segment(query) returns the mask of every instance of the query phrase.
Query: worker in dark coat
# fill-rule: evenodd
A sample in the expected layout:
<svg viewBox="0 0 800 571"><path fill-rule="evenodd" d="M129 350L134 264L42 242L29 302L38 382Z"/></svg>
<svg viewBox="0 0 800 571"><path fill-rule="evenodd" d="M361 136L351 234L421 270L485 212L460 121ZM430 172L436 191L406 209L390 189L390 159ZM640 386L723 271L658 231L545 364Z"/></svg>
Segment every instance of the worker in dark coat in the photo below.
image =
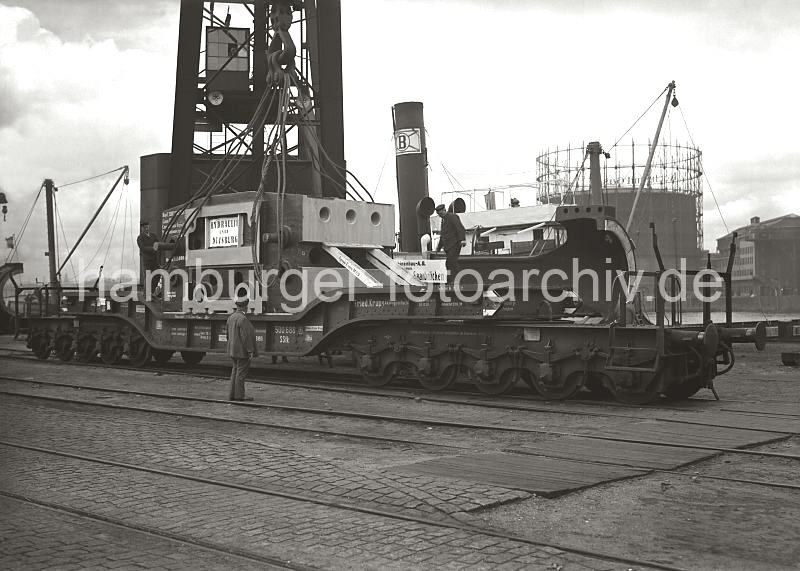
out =
<svg viewBox="0 0 800 571"><path fill-rule="evenodd" d="M448 281L453 282L459 270L459 257L462 247L466 245L466 238L465 229L458 215L447 211L444 205L441 204L436 207L436 211L441 219L441 227L440 238L437 247L437 251L444 249L446 256L446 266L448 273Z"/></svg>
<svg viewBox="0 0 800 571"><path fill-rule="evenodd" d="M258 352L254 327L247 318L245 312L249 302L248 297L236 297L236 309L227 320L227 345L228 353L233 362L230 383L229 400L236 401L253 400L252 397L245 397L245 380L250 368L251 358L258 356Z"/></svg>
<svg viewBox="0 0 800 571"><path fill-rule="evenodd" d="M148 222L142 222L140 225L140 234L137 238L137 243L140 253L140 283L145 285L148 271L152 272L158 269L159 265L157 249L158 239L155 235L150 232L150 226ZM151 283L151 294L155 291L158 281L157 276Z"/></svg>
<svg viewBox="0 0 800 571"><path fill-rule="evenodd" d="M155 244L157 243L158 239L155 235L150 232L150 226L148 222L142 222L140 226L140 234L137 238L137 242L140 252L141 266L143 269L152 271L158 269L158 256Z"/></svg>

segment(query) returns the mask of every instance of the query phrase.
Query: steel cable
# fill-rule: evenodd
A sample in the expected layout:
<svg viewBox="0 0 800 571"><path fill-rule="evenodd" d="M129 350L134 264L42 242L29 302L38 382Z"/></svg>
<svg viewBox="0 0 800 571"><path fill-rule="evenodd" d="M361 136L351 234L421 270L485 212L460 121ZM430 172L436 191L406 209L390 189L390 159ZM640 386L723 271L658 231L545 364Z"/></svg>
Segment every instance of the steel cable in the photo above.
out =
<svg viewBox="0 0 800 571"><path fill-rule="evenodd" d="M124 169L124 166L109 171L104 173L92 176L76 181L71 182L64 184L59 184L58 187L60 189L66 188L66 187L78 184L99 178L118 171Z"/></svg>
<svg viewBox="0 0 800 571"><path fill-rule="evenodd" d="M39 188L36 196L26 217L17 233L15 235L14 246L10 253L6 256L6 263L10 260L17 251L35 207L39 199L44 188L44 183Z"/></svg>

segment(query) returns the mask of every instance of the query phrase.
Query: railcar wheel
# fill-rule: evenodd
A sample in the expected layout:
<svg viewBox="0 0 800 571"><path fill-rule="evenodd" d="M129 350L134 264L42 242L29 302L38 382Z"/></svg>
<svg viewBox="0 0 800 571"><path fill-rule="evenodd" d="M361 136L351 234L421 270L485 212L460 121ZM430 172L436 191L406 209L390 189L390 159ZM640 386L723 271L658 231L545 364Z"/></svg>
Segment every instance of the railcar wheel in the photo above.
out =
<svg viewBox="0 0 800 571"><path fill-rule="evenodd" d="M445 390L451 386L456 380L458 377L460 367L456 364L450 364L443 369L438 375L433 375L429 376L422 373L419 378L420 384L425 388L432 391L440 391Z"/></svg>
<svg viewBox="0 0 800 571"><path fill-rule="evenodd" d="M526 374L521 377L524 382L533 392L538 393L538 390L534 382L534 375L530 371L526 369L525 372Z"/></svg>
<svg viewBox="0 0 800 571"><path fill-rule="evenodd" d="M581 369L563 374L554 374L549 378L543 378L529 372L531 383L536 391L547 400L564 400L570 398L579 390L583 383L584 372Z"/></svg>
<svg viewBox="0 0 800 571"><path fill-rule="evenodd" d="M75 353L73 347L73 340L71 335L67 334L61 334L56 340L54 350L57 357L63 362L67 362L71 361Z"/></svg>
<svg viewBox="0 0 800 571"><path fill-rule="evenodd" d="M665 390L664 393L669 399L682 400L687 399L691 397L704 387L704 383L700 380L694 380L675 385L674 385Z"/></svg>
<svg viewBox="0 0 800 571"><path fill-rule="evenodd" d="M641 405L651 403L659 397L662 391L662 377L660 372L625 372L615 371L615 375L611 377L612 393L616 401L626 404Z"/></svg>
<svg viewBox="0 0 800 571"><path fill-rule="evenodd" d="M171 359L175 352L174 350L166 350L152 349L152 356L156 363L161 364L165 364Z"/></svg>
<svg viewBox="0 0 800 571"><path fill-rule="evenodd" d="M186 364L191 365L196 365L200 363L205 356L205 352L185 351L181 351L181 355L182 359Z"/></svg>
<svg viewBox="0 0 800 571"><path fill-rule="evenodd" d="M97 353L96 348L96 341L93 336L89 335L79 338L77 350L75 357L75 360L81 363L91 363L95 358Z"/></svg>
<svg viewBox="0 0 800 571"><path fill-rule="evenodd" d="M486 379L476 375L474 376L475 384L479 390L485 394L492 395L499 395L505 393L523 377L522 373L523 369L515 367L510 367L501 371L499 375L490 379Z"/></svg>
<svg viewBox="0 0 800 571"><path fill-rule="evenodd" d="M121 341L115 337L106 337L101 343L101 351L100 356L103 363L107 365L115 365L120 363L124 352L124 348Z"/></svg>
<svg viewBox="0 0 800 571"><path fill-rule="evenodd" d="M370 387L381 387L386 385L397 379L399 376L399 371L401 363L397 362L387 364L381 373L369 372L362 369L362 377Z"/></svg>
<svg viewBox="0 0 800 571"><path fill-rule="evenodd" d="M590 371L587 375L584 386L593 394L599 396L611 396L611 392L606 385L611 383L606 374L595 371Z"/></svg>
<svg viewBox="0 0 800 571"><path fill-rule="evenodd" d="M50 357L51 351L49 337L46 333L44 334L39 334L33 337L31 341L31 348L35 356L40 360L46 360Z"/></svg>
<svg viewBox="0 0 800 571"><path fill-rule="evenodd" d="M133 367L142 368L149 364L152 358L151 347L145 338L139 335L131 341L129 357L130 363Z"/></svg>

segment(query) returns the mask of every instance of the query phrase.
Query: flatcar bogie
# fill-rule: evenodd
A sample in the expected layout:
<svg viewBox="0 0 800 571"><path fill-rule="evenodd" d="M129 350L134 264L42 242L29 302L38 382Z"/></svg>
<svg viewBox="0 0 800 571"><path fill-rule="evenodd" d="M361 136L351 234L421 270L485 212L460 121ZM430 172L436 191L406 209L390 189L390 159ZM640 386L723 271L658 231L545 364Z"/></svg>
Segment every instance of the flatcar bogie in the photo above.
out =
<svg viewBox="0 0 800 571"><path fill-rule="evenodd" d="M164 364L170 361L173 356L175 352L174 350L152 349L152 356L154 361L159 364Z"/></svg>
<svg viewBox="0 0 800 571"><path fill-rule="evenodd" d="M202 361L205 356L205 352L191 351L180 351L181 357L184 362L189 365L197 365Z"/></svg>

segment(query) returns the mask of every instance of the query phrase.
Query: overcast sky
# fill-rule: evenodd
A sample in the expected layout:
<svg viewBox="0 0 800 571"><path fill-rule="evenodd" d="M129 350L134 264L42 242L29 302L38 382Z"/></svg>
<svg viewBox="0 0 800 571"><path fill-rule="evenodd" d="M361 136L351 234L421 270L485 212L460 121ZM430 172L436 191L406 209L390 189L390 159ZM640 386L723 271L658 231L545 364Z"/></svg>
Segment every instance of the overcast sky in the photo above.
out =
<svg viewBox="0 0 800 571"><path fill-rule="evenodd" d="M452 189L442 164L467 188L534 181L536 156L544 149L597 140L609 148L672 79L690 132L674 110L663 134L681 144L691 136L704 153L705 231L707 247L726 230L712 198L712 189L731 230L757 215L764 219L800 210L800 115L797 104L800 88L796 60L800 50L800 1L642 1L608 0L604 2L513 0L342 0L346 157L350 168L384 202L396 201L391 135L391 105L408 100L424 101L433 196ZM122 213L129 201L129 219L138 221L139 156L170 149L179 0L0 0L0 186L10 200L8 221L1 223L4 238L18 229L43 178L52 177L59 185L128 164L132 167L131 184L119 207ZM97 182L64 188L58 195L68 242L73 242L114 178L108 177ZM43 205L37 211L21 248L27 278L46 275ZM99 249L115 203L79 252L86 261ZM659 103L625 140L645 141L655 133ZM133 250L121 254L122 220L106 267L132 264ZM519 196L524 204L533 204L533 196Z"/></svg>

